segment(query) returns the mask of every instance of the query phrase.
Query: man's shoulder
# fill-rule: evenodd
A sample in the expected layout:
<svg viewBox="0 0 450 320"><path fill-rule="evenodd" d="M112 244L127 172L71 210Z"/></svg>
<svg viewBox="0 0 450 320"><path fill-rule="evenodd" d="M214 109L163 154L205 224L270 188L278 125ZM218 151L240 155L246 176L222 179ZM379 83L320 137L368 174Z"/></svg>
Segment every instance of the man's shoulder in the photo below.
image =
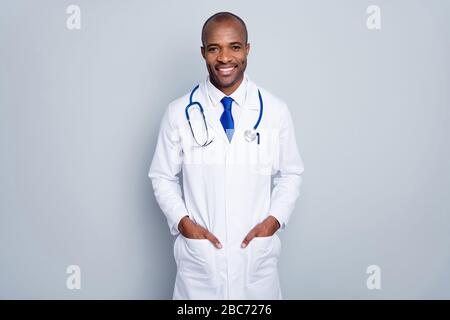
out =
<svg viewBox="0 0 450 320"><path fill-rule="evenodd" d="M170 119L176 123L185 119L185 109L189 102L190 95L190 91L188 92L187 92L183 95L173 100L168 104L166 108L166 112Z"/></svg>
<svg viewBox="0 0 450 320"><path fill-rule="evenodd" d="M185 107L189 104L189 100L190 92L187 93L173 100L168 104L168 108L169 110L173 109L177 109Z"/></svg>
<svg viewBox="0 0 450 320"><path fill-rule="evenodd" d="M272 103L278 105L286 105L285 101L281 98L270 91L262 87L258 87L264 100L268 100Z"/></svg>

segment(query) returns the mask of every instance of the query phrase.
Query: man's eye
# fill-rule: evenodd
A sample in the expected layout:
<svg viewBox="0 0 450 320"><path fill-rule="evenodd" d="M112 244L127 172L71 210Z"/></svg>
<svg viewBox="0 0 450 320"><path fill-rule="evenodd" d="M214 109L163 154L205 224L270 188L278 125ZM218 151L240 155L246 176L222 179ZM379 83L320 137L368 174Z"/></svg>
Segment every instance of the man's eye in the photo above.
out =
<svg viewBox="0 0 450 320"><path fill-rule="evenodd" d="M233 47L234 50L239 50L241 47L237 45L236 45L234 46Z"/></svg>
<svg viewBox="0 0 450 320"><path fill-rule="evenodd" d="M213 52L217 50L217 48L213 47L208 49L209 52Z"/></svg>

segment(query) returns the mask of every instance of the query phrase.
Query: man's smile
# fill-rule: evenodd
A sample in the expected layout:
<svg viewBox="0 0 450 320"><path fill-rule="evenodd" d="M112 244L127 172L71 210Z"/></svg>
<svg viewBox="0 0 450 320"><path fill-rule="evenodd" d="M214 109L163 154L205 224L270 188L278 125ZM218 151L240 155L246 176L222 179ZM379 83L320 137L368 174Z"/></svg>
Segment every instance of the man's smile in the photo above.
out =
<svg viewBox="0 0 450 320"><path fill-rule="evenodd" d="M237 66L232 66L226 65L228 66L219 66L215 68L220 76L228 76L232 74L237 68Z"/></svg>

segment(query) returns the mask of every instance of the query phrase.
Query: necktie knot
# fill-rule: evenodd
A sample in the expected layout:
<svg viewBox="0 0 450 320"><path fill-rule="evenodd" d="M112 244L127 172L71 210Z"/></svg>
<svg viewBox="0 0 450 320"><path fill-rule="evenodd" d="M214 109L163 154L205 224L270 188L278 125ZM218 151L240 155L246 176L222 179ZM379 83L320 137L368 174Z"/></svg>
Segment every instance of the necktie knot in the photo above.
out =
<svg viewBox="0 0 450 320"><path fill-rule="evenodd" d="M231 108L233 100L231 97L226 96L222 98L221 102L226 110L229 111L231 110Z"/></svg>

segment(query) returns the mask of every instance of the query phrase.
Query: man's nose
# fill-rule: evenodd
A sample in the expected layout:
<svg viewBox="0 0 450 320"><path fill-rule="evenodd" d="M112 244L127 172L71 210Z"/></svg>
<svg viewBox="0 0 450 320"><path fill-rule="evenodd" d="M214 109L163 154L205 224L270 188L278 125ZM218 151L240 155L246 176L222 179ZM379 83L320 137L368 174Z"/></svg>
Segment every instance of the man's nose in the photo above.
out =
<svg viewBox="0 0 450 320"><path fill-rule="evenodd" d="M227 48L222 50L221 49L217 58L219 62L225 63L229 62L231 60L231 56Z"/></svg>

